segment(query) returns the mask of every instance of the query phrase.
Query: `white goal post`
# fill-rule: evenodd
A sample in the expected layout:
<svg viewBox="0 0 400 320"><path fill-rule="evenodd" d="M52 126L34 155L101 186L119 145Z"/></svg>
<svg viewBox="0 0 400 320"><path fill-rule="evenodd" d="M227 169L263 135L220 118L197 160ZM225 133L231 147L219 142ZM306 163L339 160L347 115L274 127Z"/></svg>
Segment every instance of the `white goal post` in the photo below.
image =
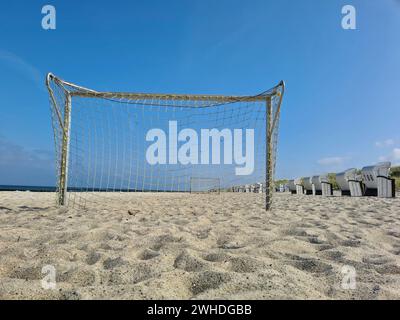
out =
<svg viewBox="0 0 400 320"><path fill-rule="evenodd" d="M260 193L265 200L265 208L270 210L274 185L274 179L279 119L285 85L283 81L271 89L260 94L249 96L162 94L111 92L100 92L67 82L50 73L45 78L50 100L56 155L57 185L57 201L59 205L84 206L96 196L100 199L111 192L192 192L194 177L200 180L211 178L218 182L218 189L235 191L237 186L263 184L265 193Z"/></svg>

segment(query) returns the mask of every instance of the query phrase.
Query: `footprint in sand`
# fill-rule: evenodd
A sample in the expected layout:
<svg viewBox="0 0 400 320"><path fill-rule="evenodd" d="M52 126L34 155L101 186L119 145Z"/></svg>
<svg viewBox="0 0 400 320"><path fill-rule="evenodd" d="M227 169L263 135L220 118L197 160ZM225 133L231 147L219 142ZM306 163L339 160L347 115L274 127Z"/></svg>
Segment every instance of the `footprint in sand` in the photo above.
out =
<svg viewBox="0 0 400 320"><path fill-rule="evenodd" d="M348 239L350 240L345 240L340 242L340 245L347 247L359 247L361 245L361 241L360 240L352 239Z"/></svg>
<svg viewBox="0 0 400 320"><path fill-rule="evenodd" d="M398 231L391 230L387 232L387 235L392 236L396 238L400 238L400 232Z"/></svg>
<svg viewBox="0 0 400 320"><path fill-rule="evenodd" d="M231 271L238 273L248 273L255 272L263 268L264 266L263 264L255 259L248 257L232 257L228 262L228 269Z"/></svg>
<svg viewBox="0 0 400 320"><path fill-rule="evenodd" d="M103 265L104 269L109 270L114 268L119 267L125 264L125 261L120 257L118 257L113 259L111 258L107 258L103 263Z"/></svg>
<svg viewBox="0 0 400 320"><path fill-rule="evenodd" d="M297 228L299 227L295 228L291 228L287 230L283 231L284 235L291 236L305 237L310 236L306 231L301 228Z"/></svg>
<svg viewBox="0 0 400 320"><path fill-rule="evenodd" d="M86 262L89 265L93 265L100 260L101 256L101 254L97 252L93 251L91 252L87 255Z"/></svg>
<svg viewBox="0 0 400 320"><path fill-rule="evenodd" d="M3 210L8 213L10 211L12 211L12 209L6 207L0 206L0 210Z"/></svg>
<svg viewBox="0 0 400 320"><path fill-rule="evenodd" d="M334 246L330 244L321 244L320 246L319 244L317 250L320 251L324 251L329 250L334 248Z"/></svg>
<svg viewBox="0 0 400 320"><path fill-rule="evenodd" d="M135 284L155 277L159 277L159 274L155 273L153 269L148 265L144 263L139 263L137 264L128 264L124 265L119 268L111 270L109 274L108 283L110 285L120 285Z"/></svg>
<svg viewBox="0 0 400 320"><path fill-rule="evenodd" d="M318 238L318 236L310 236L312 237L308 237L308 242L312 244L318 244L318 245L326 243L324 241Z"/></svg>
<svg viewBox="0 0 400 320"><path fill-rule="evenodd" d="M245 247L245 245L243 244L238 243L240 242L229 242L227 243L221 244L219 247L219 248L224 249L239 249Z"/></svg>
<svg viewBox="0 0 400 320"><path fill-rule="evenodd" d="M217 243L218 247L222 249L239 249L245 247L245 245L244 244L237 241L235 241L229 237L225 237L218 238Z"/></svg>
<svg viewBox="0 0 400 320"><path fill-rule="evenodd" d="M203 259L210 262L220 262L227 261L229 260L229 256L226 254L222 252L218 252L216 253L209 253L203 256Z"/></svg>
<svg viewBox="0 0 400 320"><path fill-rule="evenodd" d="M332 260L336 262L342 262L344 257L344 253L339 251L333 250L326 250L321 253L321 256L330 260Z"/></svg>
<svg viewBox="0 0 400 320"><path fill-rule="evenodd" d="M219 287L230 280L230 276L225 273L209 271L205 271L195 275L191 281L189 289L195 295L197 295L211 289L215 289Z"/></svg>
<svg viewBox="0 0 400 320"><path fill-rule="evenodd" d="M186 251L183 251L182 253L178 255L174 262L174 268L176 268L184 270L188 272L194 272L202 270L206 265L206 264L192 254Z"/></svg>
<svg viewBox="0 0 400 320"><path fill-rule="evenodd" d="M9 276L10 278L26 280L26 281L31 280L38 280L43 278L42 272L41 274L42 269L43 268L34 266L30 267L19 267L19 266L12 270L12 271Z"/></svg>
<svg viewBox="0 0 400 320"><path fill-rule="evenodd" d="M160 255L160 253L154 250L149 249L147 248L140 252L137 257L141 260L149 260L154 258Z"/></svg>
<svg viewBox="0 0 400 320"><path fill-rule="evenodd" d="M386 264L393 261L393 260L389 258L382 255L375 254L373 255L367 256L362 259L363 262L369 264L377 265L381 265Z"/></svg>
<svg viewBox="0 0 400 320"><path fill-rule="evenodd" d="M385 265L381 265L376 267L376 271L381 274L384 275L400 275L400 266L393 264L387 264Z"/></svg>
<svg viewBox="0 0 400 320"><path fill-rule="evenodd" d="M94 284L96 280L96 276L94 272L90 270L86 270L75 268L62 273L58 273L56 278L57 282L65 282L69 284L72 284L77 286L82 287L90 286Z"/></svg>
<svg viewBox="0 0 400 320"><path fill-rule="evenodd" d="M176 225L183 226L184 226L188 224L189 222L188 220L182 219L175 219L170 222ZM168 223L168 219L166 219L167 221Z"/></svg>
<svg viewBox="0 0 400 320"><path fill-rule="evenodd" d="M333 267L330 265L316 259L312 258L304 258L299 256L293 255L294 260L288 261L288 263L299 270L315 274L329 274L333 272Z"/></svg>
<svg viewBox="0 0 400 320"><path fill-rule="evenodd" d="M166 246L170 243L177 243L181 242L182 239L177 237L175 237L169 234L164 234L166 235L161 235L154 238L151 242L154 243L149 247L153 250L158 251L162 248Z"/></svg>

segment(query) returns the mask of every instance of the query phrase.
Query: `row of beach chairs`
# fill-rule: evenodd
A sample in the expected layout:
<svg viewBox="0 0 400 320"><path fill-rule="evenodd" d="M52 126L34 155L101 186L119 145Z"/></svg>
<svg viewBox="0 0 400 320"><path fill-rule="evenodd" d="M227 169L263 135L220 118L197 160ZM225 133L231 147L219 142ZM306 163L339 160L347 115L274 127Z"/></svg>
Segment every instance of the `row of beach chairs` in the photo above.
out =
<svg viewBox="0 0 400 320"><path fill-rule="evenodd" d="M265 185L261 183L257 183L255 184L248 184L241 186L236 186L232 188L232 191L235 192L245 192L260 193L264 193L265 191Z"/></svg>
<svg viewBox="0 0 400 320"><path fill-rule="evenodd" d="M356 197L367 196L376 196L382 198L391 198L395 197L395 180L389 177L391 162L383 162L373 166L367 166L363 168L360 173L354 168L336 174L336 182L339 188L339 195ZM333 196L333 187L329 180L328 174L317 176L309 177L290 180L286 188L293 194L319 195L328 196Z"/></svg>

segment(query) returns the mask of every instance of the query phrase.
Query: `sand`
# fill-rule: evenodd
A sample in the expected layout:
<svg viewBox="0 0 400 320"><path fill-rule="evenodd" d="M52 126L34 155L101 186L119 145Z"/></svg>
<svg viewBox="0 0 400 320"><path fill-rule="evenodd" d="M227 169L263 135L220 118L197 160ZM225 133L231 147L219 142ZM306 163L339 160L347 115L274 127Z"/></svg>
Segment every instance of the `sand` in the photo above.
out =
<svg viewBox="0 0 400 320"><path fill-rule="evenodd" d="M107 209L99 203L91 204L87 210L59 209L54 204L54 193L0 192L0 299L400 299L400 199L355 198L335 197L329 198L281 194L275 195L274 212L265 213L259 196L254 194L152 194L148 193L120 194L107 199L107 203L116 203L119 209ZM42 267L51 264L56 270L56 289L42 289ZM355 289L343 288L344 266L354 267L356 274ZM129 197L130 204L122 203L121 198Z"/></svg>

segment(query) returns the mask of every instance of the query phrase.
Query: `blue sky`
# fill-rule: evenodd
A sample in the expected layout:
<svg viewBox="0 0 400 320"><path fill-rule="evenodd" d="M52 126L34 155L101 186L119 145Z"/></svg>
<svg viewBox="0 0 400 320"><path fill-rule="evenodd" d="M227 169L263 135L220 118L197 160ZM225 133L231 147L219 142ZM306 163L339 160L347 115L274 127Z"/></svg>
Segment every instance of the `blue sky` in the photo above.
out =
<svg viewBox="0 0 400 320"><path fill-rule="evenodd" d="M50 71L67 80L99 90L154 92L229 94L256 94L275 85L282 79L286 80L287 88L281 115L277 176L288 178L341 170L350 167L361 167L384 159L400 164L400 89L400 1L394 0L372 1L307 0L259 1L211 0L171 1L116 1L108 2L82 1L27 1L15 0L3 5L0 16L0 184L54 185L53 142L48 99L44 84L45 74ZM53 4L57 11L57 30L43 30L41 26L41 9L44 4ZM357 30L345 30L341 28L341 8L347 4L354 5L357 11Z"/></svg>

